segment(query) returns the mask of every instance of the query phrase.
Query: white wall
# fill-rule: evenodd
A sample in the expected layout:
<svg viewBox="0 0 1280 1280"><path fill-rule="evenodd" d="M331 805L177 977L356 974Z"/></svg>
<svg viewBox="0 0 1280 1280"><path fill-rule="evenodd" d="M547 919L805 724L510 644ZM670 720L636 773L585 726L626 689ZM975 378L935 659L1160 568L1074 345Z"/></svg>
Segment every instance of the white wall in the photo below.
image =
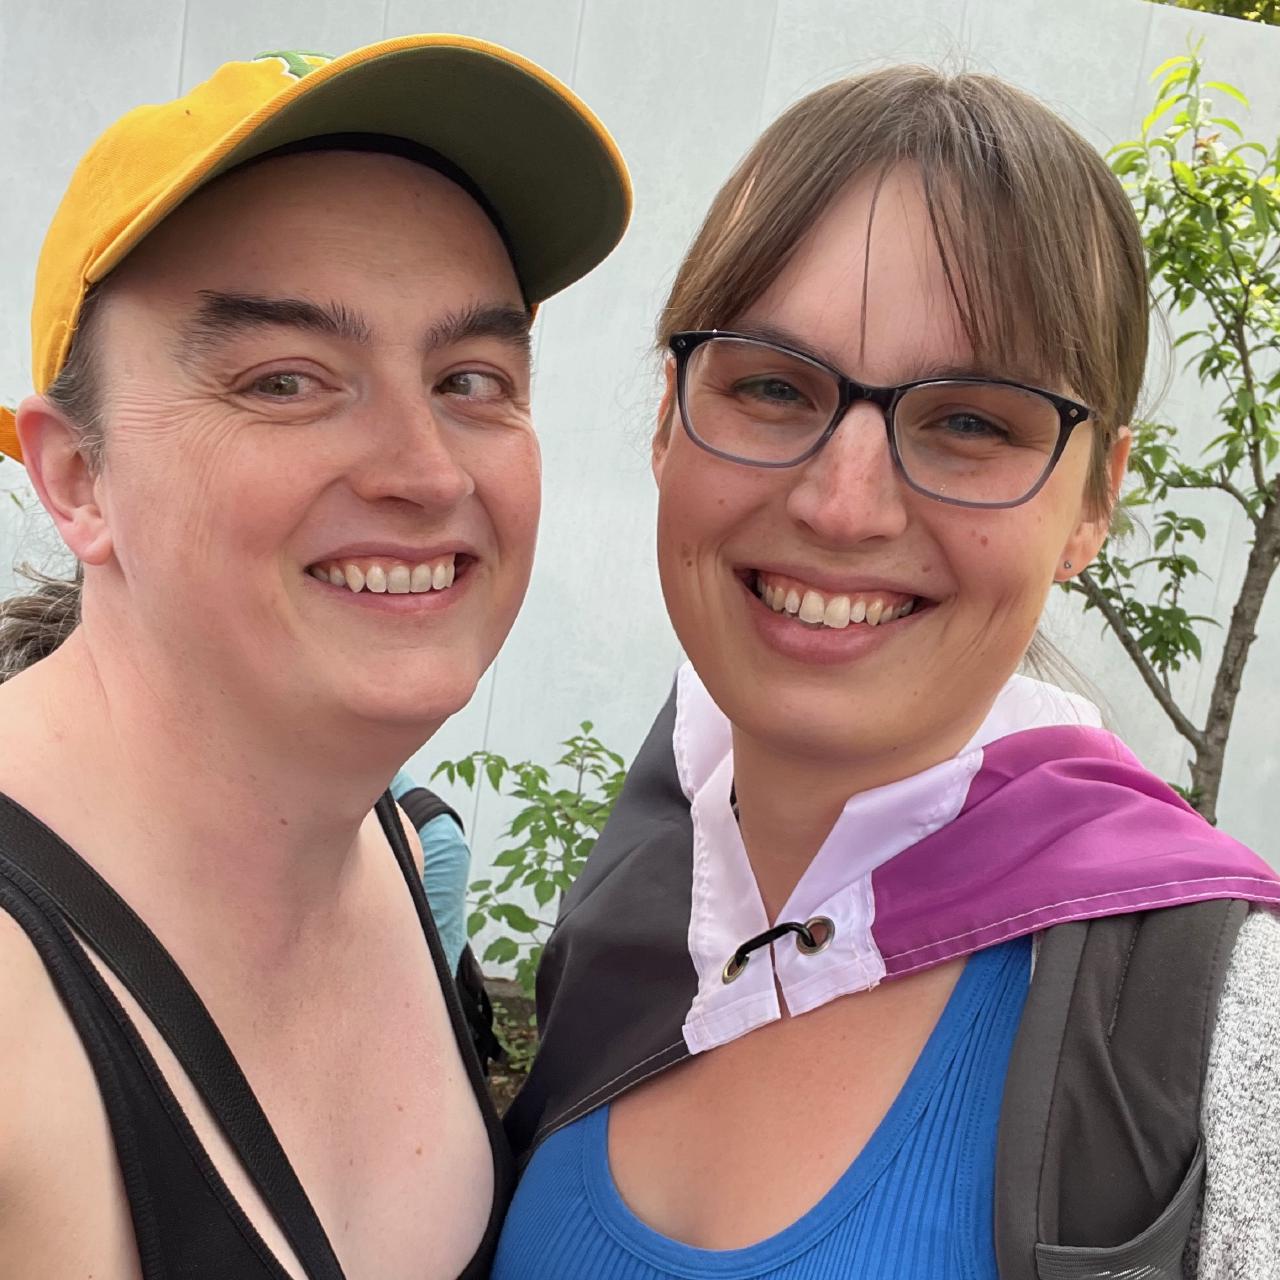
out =
<svg viewBox="0 0 1280 1280"><path fill-rule="evenodd" d="M654 317L681 255L716 187L757 133L790 101L834 77L894 61L920 60L995 72L1045 98L1101 148L1136 133L1150 100L1149 71L1203 33L1210 74L1239 84L1254 101L1250 133L1273 138L1280 123L1280 30L1129 0L622 0L43 0L0 0L0 170L6 183L0 213L0 398L11 402L29 389L27 311L42 233L78 156L100 130L128 107L187 89L225 60L293 46L339 52L386 36L426 30L457 30L505 43L542 63L572 85L610 125L633 169L637 199L634 223L619 251L598 271L547 306L538 320L536 410L545 456L546 504L539 556L528 604L502 655L469 706L418 756L415 768L424 779L437 759L486 746L510 756L547 757L582 718L593 719L605 740L630 756L665 694L679 654L662 609L651 548L654 504L646 457L658 368L648 349ZM1280 596L1272 592L1237 716L1220 812L1225 826L1276 861L1280 842L1272 825L1280 780L1275 711L1280 704ZM1064 600L1054 600L1051 633L1106 696L1119 728L1152 769L1184 779L1185 750L1118 649ZM34 506L17 467L0 463L0 592L10 586L10 562L48 552L48 530L37 515L24 515L6 494ZM1216 548L1201 605L1225 618L1242 569L1245 529L1221 504L1209 504ZM1212 399L1179 377L1165 413L1204 439ZM492 853L504 820L502 805L464 798L479 862ZM1178 683L1198 709L1206 701L1213 674L1208 665Z"/></svg>

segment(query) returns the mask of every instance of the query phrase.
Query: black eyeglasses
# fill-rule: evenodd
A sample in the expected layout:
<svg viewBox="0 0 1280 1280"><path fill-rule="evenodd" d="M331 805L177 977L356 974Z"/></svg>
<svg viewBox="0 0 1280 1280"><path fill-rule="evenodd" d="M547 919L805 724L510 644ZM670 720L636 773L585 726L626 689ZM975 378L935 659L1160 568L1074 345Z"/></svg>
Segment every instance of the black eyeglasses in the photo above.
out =
<svg viewBox="0 0 1280 1280"><path fill-rule="evenodd" d="M867 387L813 356L774 342L730 332L712 330L674 333L669 343L676 360L678 403L685 431L697 445L724 459L756 467L783 468L804 463L827 443L852 405L867 400L883 412L894 464L909 487L931 498L966 507L1009 508L1030 500L1043 486L1063 452L1074 428L1093 415L1087 406L1045 390L1006 380L985 378L926 378L893 387Z"/></svg>

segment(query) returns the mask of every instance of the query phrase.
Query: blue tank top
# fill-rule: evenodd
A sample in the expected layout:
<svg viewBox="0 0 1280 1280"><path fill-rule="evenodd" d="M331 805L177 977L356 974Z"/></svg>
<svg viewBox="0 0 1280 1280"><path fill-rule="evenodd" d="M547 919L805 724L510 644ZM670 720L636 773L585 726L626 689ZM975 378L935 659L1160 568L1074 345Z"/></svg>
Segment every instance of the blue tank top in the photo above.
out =
<svg viewBox="0 0 1280 1280"><path fill-rule="evenodd" d="M749 1247L724 1251L697 1249L661 1235L641 1222L624 1203L611 1176L607 1150L608 1110L605 1106L548 1137L535 1153L518 1188L501 1239L491 1280L658 1280L662 1278L717 1277L721 1280L825 1280L829 1277L892 1276L896 1280L997 1280L993 1227L994 1175L999 1114L1010 1053L1030 981L1030 939L1021 938L973 955L899 1095L858 1157L816 1206L785 1230Z"/></svg>

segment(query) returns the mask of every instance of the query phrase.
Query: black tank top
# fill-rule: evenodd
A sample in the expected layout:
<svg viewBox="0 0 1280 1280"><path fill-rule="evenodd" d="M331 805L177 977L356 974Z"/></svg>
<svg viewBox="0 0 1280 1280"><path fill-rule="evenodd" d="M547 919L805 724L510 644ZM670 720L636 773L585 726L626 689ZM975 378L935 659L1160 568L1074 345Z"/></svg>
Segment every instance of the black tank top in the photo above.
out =
<svg viewBox="0 0 1280 1280"><path fill-rule="evenodd" d="M108 1117L129 1204L144 1280L290 1280L238 1204L210 1160L134 1024L71 929L66 911L23 868L25 850L52 842L82 865L80 857L35 817L0 792L0 906L24 929L42 960L78 1032L92 1066ZM510 1152L476 1057L417 871L399 825L388 821L380 803L379 815L418 912L457 1043L486 1126L494 1161L494 1201L483 1240L461 1277L465 1280L487 1277L514 1179ZM278 1207L267 1198L267 1207L279 1219Z"/></svg>

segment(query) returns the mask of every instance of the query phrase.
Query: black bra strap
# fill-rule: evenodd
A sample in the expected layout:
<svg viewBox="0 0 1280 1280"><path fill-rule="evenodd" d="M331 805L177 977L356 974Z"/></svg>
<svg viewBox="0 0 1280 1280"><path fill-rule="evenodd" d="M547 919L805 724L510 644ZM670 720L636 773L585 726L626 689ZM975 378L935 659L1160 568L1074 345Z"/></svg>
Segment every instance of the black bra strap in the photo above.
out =
<svg viewBox="0 0 1280 1280"><path fill-rule="evenodd" d="M43 889L135 998L167 1042L217 1122L311 1280L344 1280L343 1272L317 1216L254 1093L199 995L148 927L90 865L35 817L0 793L0 856L15 864Z"/></svg>

